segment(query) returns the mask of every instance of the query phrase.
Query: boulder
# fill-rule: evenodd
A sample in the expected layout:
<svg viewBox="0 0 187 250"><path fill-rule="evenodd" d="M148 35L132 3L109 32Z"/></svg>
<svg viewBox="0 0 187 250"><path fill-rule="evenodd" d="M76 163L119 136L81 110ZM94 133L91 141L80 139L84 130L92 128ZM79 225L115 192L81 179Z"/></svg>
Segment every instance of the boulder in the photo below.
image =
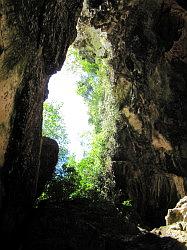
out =
<svg viewBox="0 0 187 250"><path fill-rule="evenodd" d="M175 208L171 209L168 210L168 213L166 217L165 216L166 221L166 225L170 225L174 223L181 222L182 222L182 224L186 224L185 228L187 228L187 196L186 196L181 199L180 199ZM183 226L184 229L184 225Z"/></svg>
<svg viewBox="0 0 187 250"><path fill-rule="evenodd" d="M38 178L37 191L37 197L41 195L47 182L50 181L55 170L55 167L58 161L58 157L59 149L58 143L54 140L50 138L46 137L43 137L42 140L42 144L40 160L40 166Z"/></svg>
<svg viewBox="0 0 187 250"><path fill-rule="evenodd" d="M165 218L166 222L166 226L161 226L160 228L156 228L151 231L153 233L164 239L168 238L176 240L181 243L181 249L187 249L187 196L184 196L183 198L179 200L174 209L169 209L166 217Z"/></svg>

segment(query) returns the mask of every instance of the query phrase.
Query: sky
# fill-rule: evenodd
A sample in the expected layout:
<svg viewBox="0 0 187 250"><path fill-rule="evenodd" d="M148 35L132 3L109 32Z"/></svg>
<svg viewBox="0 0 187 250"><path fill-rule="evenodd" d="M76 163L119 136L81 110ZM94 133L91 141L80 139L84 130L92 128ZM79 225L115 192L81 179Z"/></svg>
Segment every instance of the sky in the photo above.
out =
<svg viewBox="0 0 187 250"><path fill-rule="evenodd" d="M89 133L90 129L91 129L88 123L88 109L82 97L76 94L76 81L80 80L78 73L72 71L68 66L66 62L62 68L62 70L53 75L50 80L48 85L49 93L47 101L49 102L53 101L54 102L63 102L64 104L62 110L62 115L65 123L68 136L70 143L68 148L70 152L75 154L77 159L83 158L84 148L81 144L81 134L85 133Z"/></svg>

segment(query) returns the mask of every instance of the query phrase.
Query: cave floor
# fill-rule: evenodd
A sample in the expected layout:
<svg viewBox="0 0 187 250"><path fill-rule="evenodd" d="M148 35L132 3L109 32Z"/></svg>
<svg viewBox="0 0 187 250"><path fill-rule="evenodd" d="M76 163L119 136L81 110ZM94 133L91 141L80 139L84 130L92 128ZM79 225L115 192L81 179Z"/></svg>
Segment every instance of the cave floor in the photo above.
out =
<svg viewBox="0 0 187 250"><path fill-rule="evenodd" d="M127 208L118 208L106 202L101 203L91 202L85 199L78 199L71 201L66 201L55 203L44 201L35 209L30 218L27 229L25 229L22 235L24 235L22 243L19 250L69 250L141 250L180 250L187 249L185 244L187 240L178 239L182 242L180 242L176 239L172 238L172 235L162 227L162 230L156 229L151 232L148 231L136 226L138 221L138 219L131 209Z"/></svg>
<svg viewBox="0 0 187 250"><path fill-rule="evenodd" d="M186 224L185 227L183 227L183 223L178 222L171 225L165 226L161 226L163 227L153 229L151 232L163 238L164 237L170 237L177 240L179 242L183 244L186 248L187 250L187 231Z"/></svg>

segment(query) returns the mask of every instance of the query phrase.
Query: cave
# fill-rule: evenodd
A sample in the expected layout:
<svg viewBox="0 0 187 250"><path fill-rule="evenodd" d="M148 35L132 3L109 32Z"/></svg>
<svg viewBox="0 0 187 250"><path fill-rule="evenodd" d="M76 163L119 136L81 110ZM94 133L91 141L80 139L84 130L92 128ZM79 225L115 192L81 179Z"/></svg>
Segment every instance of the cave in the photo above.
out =
<svg viewBox="0 0 187 250"><path fill-rule="evenodd" d="M117 126L116 140L118 145L112 159L112 167L116 183L116 192L120 190L122 200L133 200L136 214L146 228L152 229L165 224L165 219L168 209L173 208L180 199L186 196L187 188L186 180L187 174L186 166L187 160L186 110L187 106L186 99L187 66L186 53L186 6L185 1L170 0L94 1L68 0L48 0L36 1L26 0L20 1L5 0L0 3L1 21L0 46L0 96L0 232L3 240L2 245L3 249L57 249L93 249L97 250L102 249L185 249L185 246L172 239L165 238L146 232L139 231L135 221L130 216L132 223L123 227L118 215L110 206L103 212L104 204L99 207L94 203L96 216L86 200L62 203L61 207L50 205L46 210L44 202L39 209L33 212L33 207L36 201L42 165L42 151L48 142L54 145L54 159L49 167L53 169L57 161L58 147L53 141L45 141L42 137L42 121L43 103L47 96L49 78L60 70L66 58L67 50L77 36L77 29L84 35L84 27L90 27L106 34L107 40L111 47L111 56L110 65L113 71L113 92L120 116ZM119 227L133 235L131 239L120 238L121 232L114 227L114 232L108 232L102 217L101 212L109 214L111 226L118 222ZM74 229L80 211L75 211L75 207L80 206L85 210L89 207L92 214L91 218L95 223L87 222L81 227L82 220ZM102 221L104 230L98 228L98 218ZM46 229L47 235L40 236L42 226ZM84 40L77 45L84 51ZM69 236L72 232L77 234L78 240ZM64 218L68 210L72 213L70 217ZM60 223L55 224L55 215ZM51 224L45 222L51 220ZM44 162L45 168L48 163ZM31 234L29 238L27 232Z"/></svg>

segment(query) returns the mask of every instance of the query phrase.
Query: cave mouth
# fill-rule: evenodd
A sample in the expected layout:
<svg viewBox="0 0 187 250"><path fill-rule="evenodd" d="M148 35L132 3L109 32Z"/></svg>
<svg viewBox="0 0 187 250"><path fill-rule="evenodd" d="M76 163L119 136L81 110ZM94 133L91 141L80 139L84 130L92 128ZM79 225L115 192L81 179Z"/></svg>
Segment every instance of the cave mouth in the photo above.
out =
<svg viewBox="0 0 187 250"><path fill-rule="evenodd" d="M89 118L88 113L88 107L84 100L82 96L77 93L77 84L81 79L81 74L84 74L78 62L75 66L75 60L72 54L73 49L70 48L67 54L65 62L61 70L51 77L48 86L48 98L44 104L44 115L45 111L47 116L44 120L45 126L43 126L43 133L47 136L54 138L58 143L60 147L66 147L66 154L71 154L75 155L76 159L82 159L87 149L84 135L90 133L91 133L91 126L88 121ZM46 105L50 104L54 109L52 114L52 110L46 113ZM59 163L63 161L62 159L59 159ZM59 117L55 117L55 111L57 116ZM49 127L52 126L52 129ZM88 140L88 136L86 139ZM66 158L67 156L63 157Z"/></svg>
<svg viewBox="0 0 187 250"><path fill-rule="evenodd" d="M53 190L53 184L56 185L56 178L59 178L59 182L55 188L59 190L65 189L61 197L52 191L54 200L61 200L74 197L80 197L93 198L93 194L102 199L114 200L114 189L115 183L112 168L112 156L115 152L116 144L115 136L116 132L116 122L118 118L118 107L113 92L113 72L112 67L108 65L111 58L111 46L107 39L106 33L82 23L78 25L78 33L77 38L74 43L69 49L62 70L51 77L48 86L49 91L48 98L44 103L43 122L43 135L55 139L59 145L59 160L56 169L56 174L51 183L51 187ZM66 182L68 186L76 186L76 190L73 191L63 186L62 182ZM53 113L45 112L48 110ZM49 184L47 192L50 189Z"/></svg>
<svg viewBox="0 0 187 250"><path fill-rule="evenodd" d="M130 159L134 157L133 161L137 166L139 161L136 151L141 153L137 145L136 150L133 142L131 142L131 134L128 139L128 133L137 134L141 137L143 125L139 108L139 87L127 81L126 75L120 75L119 79L115 79L117 85L116 89L118 101L112 89L112 71L109 65L108 61L113 58L111 55L112 53L111 44L109 44L106 34L100 30L94 28L87 24L80 22L78 26L78 33L77 38L73 45L76 50L75 54L76 62L80 63L83 70L82 76L78 79L77 88L79 95L83 97L88 106L90 115L88 119L94 127L94 140L92 141L93 151L80 162L71 161L70 166L73 167L77 175L80 176L82 188L88 188L90 191L95 185L95 179L99 177L102 181L101 175L105 178L108 169L101 169L101 167L113 168L113 164L111 155L115 155L116 143L115 137L116 129L116 122L119 111L119 107L115 108L120 104L120 109L123 114L123 122L130 128L128 132L124 126L122 137L126 138L125 143L129 145L128 152L128 156L125 150L126 146L122 145L123 152L118 152L119 157L115 158L118 165L118 173L120 163L124 163L129 156ZM131 195L135 201L138 200L136 207L141 207L143 215L145 214L144 210L148 211L145 216L152 225L158 222L158 226L163 223L163 211L160 206L157 215L152 220L152 212L156 209L150 204L150 217L148 213L149 204L145 204L138 196L143 195L139 189L136 194ZM132 194L137 185L135 180L132 186L130 182L123 172L118 174L123 178L122 185L118 188L124 192L119 202L122 203L129 198L129 194ZM130 74L134 72L136 66L134 63L135 58L127 55L125 61L124 68L128 68L125 74ZM70 124L73 125L73 130L79 123L71 120L75 114L82 114L81 108L77 111L73 110L73 114L71 115ZM110 191L115 184L111 177L107 192ZM142 172L137 181L144 184L145 181ZM135 98L137 101L137 105L131 106ZM133 170L130 175L134 181L134 175ZM53 92L54 82L49 92ZM122 167L124 173L126 167L125 163ZM63 161L64 165L69 165L69 163ZM152 151L152 146L150 143L149 147ZM80 144L77 148L81 149ZM149 149L144 148L145 152ZM112 64L115 64L114 59ZM128 106L130 102L130 109ZM73 102L71 98L71 103Z"/></svg>

